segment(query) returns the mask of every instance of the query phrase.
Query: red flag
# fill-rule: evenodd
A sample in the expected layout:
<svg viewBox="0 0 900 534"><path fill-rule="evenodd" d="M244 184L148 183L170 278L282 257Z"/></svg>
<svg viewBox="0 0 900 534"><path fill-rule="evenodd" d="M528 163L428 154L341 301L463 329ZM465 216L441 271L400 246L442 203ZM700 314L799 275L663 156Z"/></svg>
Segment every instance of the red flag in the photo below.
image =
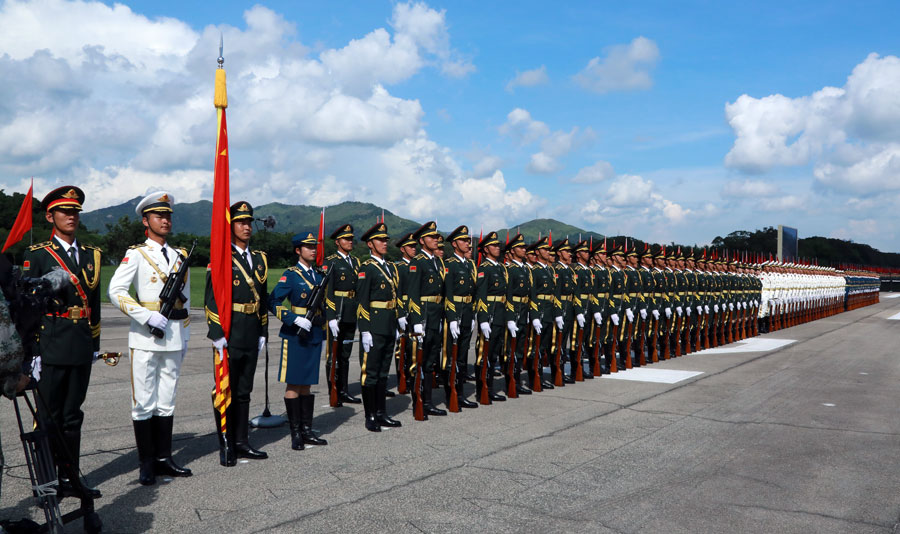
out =
<svg viewBox="0 0 900 534"><path fill-rule="evenodd" d="M1 252L5 252L10 247L20 241L26 232L32 228L33 181L32 177L32 183L19 211L15 222L12 227Z"/></svg>
<svg viewBox="0 0 900 534"><path fill-rule="evenodd" d="M507 228L506 235L506 243L504 244L508 245L509 243L509 231Z"/></svg>
<svg viewBox="0 0 900 534"><path fill-rule="evenodd" d="M551 248L552 246L552 228L548 233L548 244Z"/></svg>
<svg viewBox="0 0 900 534"><path fill-rule="evenodd" d="M324 263L324 218L325 208L323 207L320 217L320 221L317 238L316 260L316 264L320 266Z"/></svg>
<svg viewBox="0 0 900 534"><path fill-rule="evenodd" d="M480 247L478 250L477 263L479 266L482 260L482 253ZM479 238L479 245L482 240L483 236L483 226L481 227Z"/></svg>
<svg viewBox="0 0 900 534"><path fill-rule="evenodd" d="M217 119L218 125L214 174L214 189L210 238L210 276L214 297L219 314L218 318L226 340L230 335L232 304L232 278L230 202L229 181L229 166L226 115L227 99L225 83L225 72L221 65L216 71L214 104L217 109ZM231 402L227 348L220 351L214 350L214 362L215 388L213 392L213 403L220 416L221 430L224 436L226 430L226 412Z"/></svg>

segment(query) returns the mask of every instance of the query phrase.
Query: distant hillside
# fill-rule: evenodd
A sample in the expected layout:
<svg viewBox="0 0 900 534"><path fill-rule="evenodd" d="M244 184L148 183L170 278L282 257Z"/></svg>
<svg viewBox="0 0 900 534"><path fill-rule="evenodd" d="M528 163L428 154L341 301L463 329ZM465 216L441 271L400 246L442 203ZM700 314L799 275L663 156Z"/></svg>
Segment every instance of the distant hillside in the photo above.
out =
<svg viewBox="0 0 900 534"><path fill-rule="evenodd" d="M212 205L210 201L203 200L192 203L178 203L173 223L174 231L204 236L209 234ZM107 224L114 225L123 215L133 220L138 220L135 210L138 203L143 197L136 197L124 203L96 210L82 213L81 222L89 229L100 234L107 233Z"/></svg>
<svg viewBox="0 0 900 534"><path fill-rule="evenodd" d="M601 234L585 230L553 219L536 219L512 226L508 229L511 237L518 232L521 232L526 242L534 242L539 236L546 237L549 231L552 231L554 241L568 237L571 243L576 243L581 235L581 239L589 239L592 237L596 240L605 237ZM505 228L499 231L502 240L505 240L506 233L507 229Z"/></svg>

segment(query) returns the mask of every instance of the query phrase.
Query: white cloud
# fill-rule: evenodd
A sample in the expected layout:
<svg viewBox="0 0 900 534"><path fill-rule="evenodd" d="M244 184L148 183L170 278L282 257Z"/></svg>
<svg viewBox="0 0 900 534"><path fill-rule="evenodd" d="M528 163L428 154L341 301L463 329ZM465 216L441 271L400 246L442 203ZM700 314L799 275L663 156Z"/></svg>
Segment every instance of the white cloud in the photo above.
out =
<svg viewBox="0 0 900 534"><path fill-rule="evenodd" d="M538 174L549 174L554 173L562 169L560 159L579 146L594 139L594 132L589 128L582 131L576 127L568 132L554 131L541 141L541 151L532 155L527 171Z"/></svg>
<svg viewBox="0 0 900 534"><path fill-rule="evenodd" d="M686 221L694 212L669 199L663 197L653 182L638 175L623 174L616 177L609 185L604 194L600 194L585 203L581 211L582 218L591 223L617 223L624 218L644 221L650 224L680 224Z"/></svg>
<svg viewBox="0 0 900 534"><path fill-rule="evenodd" d="M574 80L585 89L598 93L605 93L615 91L638 90L651 88L653 82L650 73L660 58L659 50L655 42L642 36L636 38L626 45L616 45L609 48L605 57L595 57L589 61L585 68L574 76Z"/></svg>
<svg viewBox="0 0 900 534"><path fill-rule="evenodd" d="M851 219L847 221L846 226L837 229L831 233L831 237L848 240L857 240L876 236L883 232L883 226L876 220L872 218L867 218L863 219Z"/></svg>
<svg viewBox="0 0 900 534"><path fill-rule="evenodd" d="M518 140L523 144L529 144L549 134L550 130L546 124L532 118L530 112L521 108L514 108L507 116L507 120L499 129L501 134L508 135Z"/></svg>
<svg viewBox="0 0 900 534"><path fill-rule="evenodd" d="M843 87L826 87L808 96L790 98L778 94L760 98L743 95L725 107L726 117L736 136L734 144L725 159L726 164L746 172L767 172L776 167L812 165L817 184L823 188L856 195L868 195L900 188L898 177L900 148L900 57L871 54L854 68Z"/></svg>
<svg viewBox="0 0 900 534"><path fill-rule="evenodd" d="M545 84L549 82L546 66L542 65L541 67L534 69L521 72L517 71L515 77L507 83L506 88L507 91L511 92L517 87L531 87Z"/></svg>
<svg viewBox="0 0 900 534"><path fill-rule="evenodd" d="M745 180L732 180L726 183L722 190L722 196L742 199L774 196L779 192L779 188L774 184L761 180L743 179Z"/></svg>
<svg viewBox="0 0 900 534"><path fill-rule="evenodd" d="M615 176L615 172L612 165L608 162L600 160L590 166L580 169L571 182L589 184L604 181Z"/></svg>

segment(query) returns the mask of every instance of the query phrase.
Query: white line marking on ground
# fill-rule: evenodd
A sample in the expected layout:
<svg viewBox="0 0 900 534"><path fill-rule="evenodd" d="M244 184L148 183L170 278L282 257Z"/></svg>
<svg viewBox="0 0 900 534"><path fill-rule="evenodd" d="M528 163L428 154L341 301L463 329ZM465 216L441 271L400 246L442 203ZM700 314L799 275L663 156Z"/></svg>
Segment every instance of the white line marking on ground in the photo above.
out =
<svg viewBox="0 0 900 534"><path fill-rule="evenodd" d="M835 407L836 405L832 403L822 403L823 406L830 407Z"/></svg>
<svg viewBox="0 0 900 534"><path fill-rule="evenodd" d="M900 320L900 313L898 313L886 318L889 320Z"/></svg>
<svg viewBox="0 0 900 534"><path fill-rule="evenodd" d="M891 294L882 296L881 298L890 299L896 298L900 298L900 293L893 293Z"/></svg>
<svg viewBox="0 0 900 534"><path fill-rule="evenodd" d="M704 372L661 369L634 368L609 375L603 375L603 378L619 380L626 380L647 382L673 384L693 377L702 374Z"/></svg>
<svg viewBox="0 0 900 534"><path fill-rule="evenodd" d="M758 337L730 344L726 346L703 350L696 353L700 355L717 354L725 354L751 352L768 352L796 342L796 340L786 339L762 338Z"/></svg>

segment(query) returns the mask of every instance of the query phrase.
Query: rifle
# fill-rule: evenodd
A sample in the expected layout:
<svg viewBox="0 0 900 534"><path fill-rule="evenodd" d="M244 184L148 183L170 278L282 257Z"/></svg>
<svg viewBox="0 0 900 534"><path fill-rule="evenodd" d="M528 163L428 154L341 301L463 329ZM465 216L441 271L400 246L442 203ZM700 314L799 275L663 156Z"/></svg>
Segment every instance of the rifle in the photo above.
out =
<svg viewBox="0 0 900 534"><path fill-rule="evenodd" d="M491 404L490 394L488 384L488 372L490 348L490 343L489 338L485 337L482 331L478 333L482 341L481 345L482 353L480 375L481 375L479 397L479 403L483 405Z"/></svg>
<svg viewBox="0 0 900 534"><path fill-rule="evenodd" d="M577 348L575 362L572 364L577 366L574 370L573 368L574 379L579 382L584 381L582 358L583 348L584 328L579 328L579 332L577 338Z"/></svg>
<svg viewBox="0 0 900 534"><path fill-rule="evenodd" d="M599 352L601 344L600 335L601 331L601 327L599 325L595 325L594 334L594 344L591 363L592 367L592 372L594 375L599 377L602 373L602 368L600 364L599 357Z"/></svg>
<svg viewBox="0 0 900 534"><path fill-rule="evenodd" d="M628 335L625 338L625 345L624 349L625 355L625 369L630 369L633 367L631 354L633 333L634 333L634 323L632 320L628 326L627 324L624 333ZM627 316L625 320L627 321Z"/></svg>
<svg viewBox="0 0 900 534"><path fill-rule="evenodd" d="M659 360L658 348L659 332L659 324L661 319L653 318L653 328L651 338L651 344L648 350L652 363L657 363Z"/></svg>
<svg viewBox="0 0 900 534"><path fill-rule="evenodd" d="M675 324L675 339L674 356L679 357L683 355L682 348L682 331L683 317L680 315L676 317Z"/></svg>
<svg viewBox="0 0 900 534"><path fill-rule="evenodd" d="M398 345L399 349L397 366L398 372L397 381L398 379L398 392L401 394L405 394L408 392L406 378L407 370L406 372L405 358L406 346L408 335L404 332L400 337Z"/></svg>
<svg viewBox="0 0 900 534"><path fill-rule="evenodd" d="M710 349L709 329L710 331L710 314L706 313L703 318L702 337L702 349Z"/></svg>
<svg viewBox="0 0 900 534"><path fill-rule="evenodd" d="M534 377L533 379L532 390L536 392L542 392L542 372L540 348L541 348L541 334L534 332L534 338L533 373Z"/></svg>
<svg viewBox="0 0 900 534"><path fill-rule="evenodd" d="M339 336L334 338L330 344L331 350L331 365L329 369L329 375L328 380L330 385L329 400L330 407L337 407L342 406L338 396L338 389L336 381L336 374L337 360L340 340ZM330 329L328 335L332 336Z"/></svg>
<svg viewBox="0 0 900 534"><path fill-rule="evenodd" d="M619 325L613 325L613 330L612 341L610 346L610 350L611 356L609 359L609 367L610 373L614 373L618 372L617 366L618 346L618 341Z"/></svg>
<svg viewBox="0 0 900 534"><path fill-rule="evenodd" d="M450 412L456 413L461 411L459 406L458 393L456 388L457 376L458 344L458 340L454 339L452 343L450 369L448 380L449 381L450 397L448 400L448 407Z"/></svg>
<svg viewBox="0 0 900 534"><path fill-rule="evenodd" d="M187 256L183 257L180 252L177 252L178 257L182 258L181 263L169 273L163 288L159 294L160 306L160 312L166 319L170 319L178 301L187 302L187 298L182 294L189 268L190 259L196 245L196 241L194 241ZM152 335L158 338L165 338L165 330L158 328L149 325L149 330Z"/></svg>
<svg viewBox="0 0 900 534"><path fill-rule="evenodd" d="M515 369L517 337L512 337L510 344L510 351L508 355L507 384L508 388L507 394L509 398L518 398L517 385L515 378Z"/></svg>
<svg viewBox="0 0 900 534"><path fill-rule="evenodd" d="M416 366L416 373L414 382L414 401L413 405L414 419L418 421L428 420L424 413L422 393L422 366L423 350L418 338L422 335L413 333L413 348L415 354Z"/></svg>
<svg viewBox="0 0 900 534"><path fill-rule="evenodd" d="M664 328L664 333L663 350L662 357L665 361L672 358L671 341L674 323L672 317L667 317ZM677 313L675 312L670 309L671 313Z"/></svg>
<svg viewBox="0 0 900 534"><path fill-rule="evenodd" d="M311 292L307 301L307 311L304 317L308 320L315 326L322 327L325 323L325 317L323 311L323 305L327 286L334 270L330 269L324 273L322 281L311 289ZM304 330L292 324L287 326L290 333L299 337L305 339L311 334L311 330Z"/></svg>
<svg viewBox="0 0 900 534"><path fill-rule="evenodd" d="M637 348L635 349L640 351L640 355L636 355L638 361L641 366L646 365L646 359L645 346L647 338L647 320L642 318L640 320L639 343ZM648 311L648 317L653 317L649 313Z"/></svg>

